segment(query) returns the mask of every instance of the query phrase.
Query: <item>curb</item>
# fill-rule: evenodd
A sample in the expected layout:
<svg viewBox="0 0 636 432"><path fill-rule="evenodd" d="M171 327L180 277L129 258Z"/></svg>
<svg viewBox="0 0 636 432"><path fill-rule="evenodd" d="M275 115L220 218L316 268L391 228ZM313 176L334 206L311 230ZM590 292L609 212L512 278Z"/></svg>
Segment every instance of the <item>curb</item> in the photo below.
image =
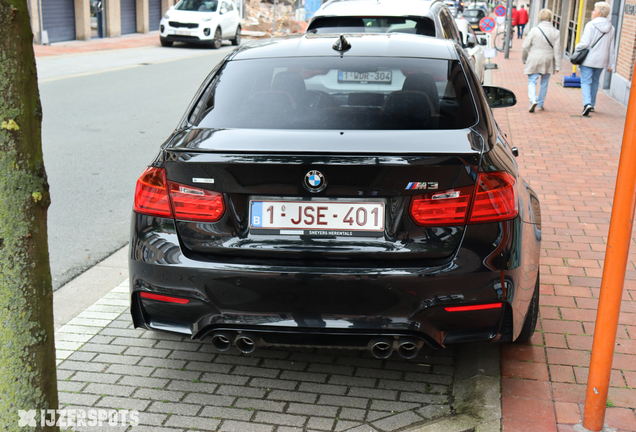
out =
<svg viewBox="0 0 636 432"><path fill-rule="evenodd" d="M54 328L56 332L64 325L79 315L92 305L128 279L128 243L126 245L102 261L96 264L53 292Z"/></svg>
<svg viewBox="0 0 636 432"><path fill-rule="evenodd" d="M500 432L502 427L501 388L501 373L500 348L499 344L494 343L490 344L468 345L458 347L458 356L456 366L456 374L453 387L454 403L454 413L436 420L432 423L417 427L404 430L404 432Z"/></svg>

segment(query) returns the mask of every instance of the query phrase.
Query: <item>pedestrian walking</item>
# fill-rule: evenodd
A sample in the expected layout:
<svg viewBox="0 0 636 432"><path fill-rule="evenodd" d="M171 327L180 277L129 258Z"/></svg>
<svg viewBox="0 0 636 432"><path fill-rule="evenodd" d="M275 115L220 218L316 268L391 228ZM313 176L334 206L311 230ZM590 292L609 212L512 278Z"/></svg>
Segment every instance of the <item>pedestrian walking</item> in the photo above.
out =
<svg viewBox="0 0 636 432"><path fill-rule="evenodd" d="M544 104L547 93L550 75L560 70L561 65L560 38L560 32L551 25L553 13L548 9L542 9L539 13L539 24L529 32L522 46L522 60L525 65L524 73L528 76L528 94L530 103L528 112L533 113L535 109L544 110ZM538 97L537 96L537 83L540 76L541 82Z"/></svg>
<svg viewBox="0 0 636 432"><path fill-rule="evenodd" d="M589 52L580 66L581 86L584 107L583 108L582 116L587 116L594 110L601 72L605 69L610 73L616 68L616 57L614 49L615 39L615 29L608 18L610 11L610 4L604 1L596 2L592 15L592 20L585 25L583 33L579 43L575 46L575 51L580 51L588 48Z"/></svg>
<svg viewBox="0 0 636 432"><path fill-rule="evenodd" d="M523 35L525 27L529 20L529 16L527 10L523 7L525 6L521 5L519 10L518 11L518 20L517 25L518 39L524 38L523 37Z"/></svg>
<svg viewBox="0 0 636 432"><path fill-rule="evenodd" d="M513 37L515 32L515 27L518 25L519 13L515 6L512 7L511 18L511 32L510 39L512 40Z"/></svg>

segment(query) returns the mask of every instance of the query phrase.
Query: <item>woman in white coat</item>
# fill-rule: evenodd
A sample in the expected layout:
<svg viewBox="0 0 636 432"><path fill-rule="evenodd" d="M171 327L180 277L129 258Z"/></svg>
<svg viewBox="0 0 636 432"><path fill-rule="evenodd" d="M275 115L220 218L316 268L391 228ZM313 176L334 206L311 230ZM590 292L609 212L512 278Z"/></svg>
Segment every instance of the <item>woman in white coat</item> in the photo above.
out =
<svg viewBox="0 0 636 432"><path fill-rule="evenodd" d="M525 65L524 73L528 76L528 94L530 102L529 108L529 112L534 112L536 107L539 111L544 109L544 104L547 92L550 75L560 70L561 65L560 38L560 32L551 25L552 17L552 11L548 9L542 9L539 13L539 24L530 31L525 40L522 47L522 60ZM541 82L538 97L536 88L539 77L541 77Z"/></svg>
<svg viewBox="0 0 636 432"><path fill-rule="evenodd" d="M615 29L607 17L610 12L610 5L605 1L595 3L595 7L592 13L592 20L586 24L581 38L575 49L577 51L588 48L589 52L580 67L581 85L584 109L581 115L588 116L590 112L594 110L600 77L603 70L607 68L607 72L612 72L616 66L616 57L614 48L615 36Z"/></svg>

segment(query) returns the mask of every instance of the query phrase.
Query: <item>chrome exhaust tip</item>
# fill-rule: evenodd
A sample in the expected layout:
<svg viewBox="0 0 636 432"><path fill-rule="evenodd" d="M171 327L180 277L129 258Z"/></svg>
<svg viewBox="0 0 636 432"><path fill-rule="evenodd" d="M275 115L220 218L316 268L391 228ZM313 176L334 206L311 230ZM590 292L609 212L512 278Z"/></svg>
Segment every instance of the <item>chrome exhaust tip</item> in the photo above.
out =
<svg viewBox="0 0 636 432"><path fill-rule="evenodd" d="M414 338L400 338L398 341L398 353L402 358L407 359L411 359L416 358L418 354L420 349L420 341Z"/></svg>
<svg viewBox="0 0 636 432"><path fill-rule="evenodd" d="M379 338L371 341L371 353L375 358L380 359L386 359L390 357L393 351L393 340L390 338Z"/></svg>
<svg viewBox="0 0 636 432"><path fill-rule="evenodd" d="M218 351L223 352L227 351L231 348L232 342L234 338L234 334L230 332L226 332L220 331L222 332L217 332L212 335L212 344Z"/></svg>
<svg viewBox="0 0 636 432"><path fill-rule="evenodd" d="M247 354L252 353L255 349L258 342L260 338L256 336L249 333L242 333L236 336L235 345L237 349L238 349L243 353Z"/></svg>

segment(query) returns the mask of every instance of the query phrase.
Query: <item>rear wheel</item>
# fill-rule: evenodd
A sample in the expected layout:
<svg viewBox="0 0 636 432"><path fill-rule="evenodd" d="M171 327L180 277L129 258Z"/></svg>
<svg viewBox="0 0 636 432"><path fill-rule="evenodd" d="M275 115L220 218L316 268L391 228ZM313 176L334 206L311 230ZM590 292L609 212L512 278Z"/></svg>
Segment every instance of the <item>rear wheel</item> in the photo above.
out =
<svg viewBox="0 0 636 432"><path fill-rule="evenodd" d="M164 47L171 47L173 45L173 41L169 41L162 38L160 38L160 42L163 48Z"/></svg>
<svg viewBox="0 0 636 432"><path fill-rule="evenodd" d="M495 37L494 42L494 46L497 50L501 52L505 51L505 32L499 32ZM512 34L511 36L509 46L512 47Z"/></svg>
<svg viewBox="0 0 636 432"><path fill-rule="evenodd" d="M215 32L214 39L212 45L212 46L214 49L218 49L221 47L222 43L222 33L220 28L217 28Z"/></svg>
<svg viewBox="0 0 636 432"><path fill-rule="evenodd" d="M238 46L239 44L240 46L241 36L241 27L240 24L237 28L236 33L234 39L232 39L232 45Z"/></svg>
<svg viewBox="0 0 636 432"><path fill-rule="evenodd" d="M519 336L515 342L526 342L530 340L533 335L535 331L538 319L539 309L539 295L540 287L539 276L537 276L537 280L535 288L532 299L530 303L523 327Z"/></svg>

